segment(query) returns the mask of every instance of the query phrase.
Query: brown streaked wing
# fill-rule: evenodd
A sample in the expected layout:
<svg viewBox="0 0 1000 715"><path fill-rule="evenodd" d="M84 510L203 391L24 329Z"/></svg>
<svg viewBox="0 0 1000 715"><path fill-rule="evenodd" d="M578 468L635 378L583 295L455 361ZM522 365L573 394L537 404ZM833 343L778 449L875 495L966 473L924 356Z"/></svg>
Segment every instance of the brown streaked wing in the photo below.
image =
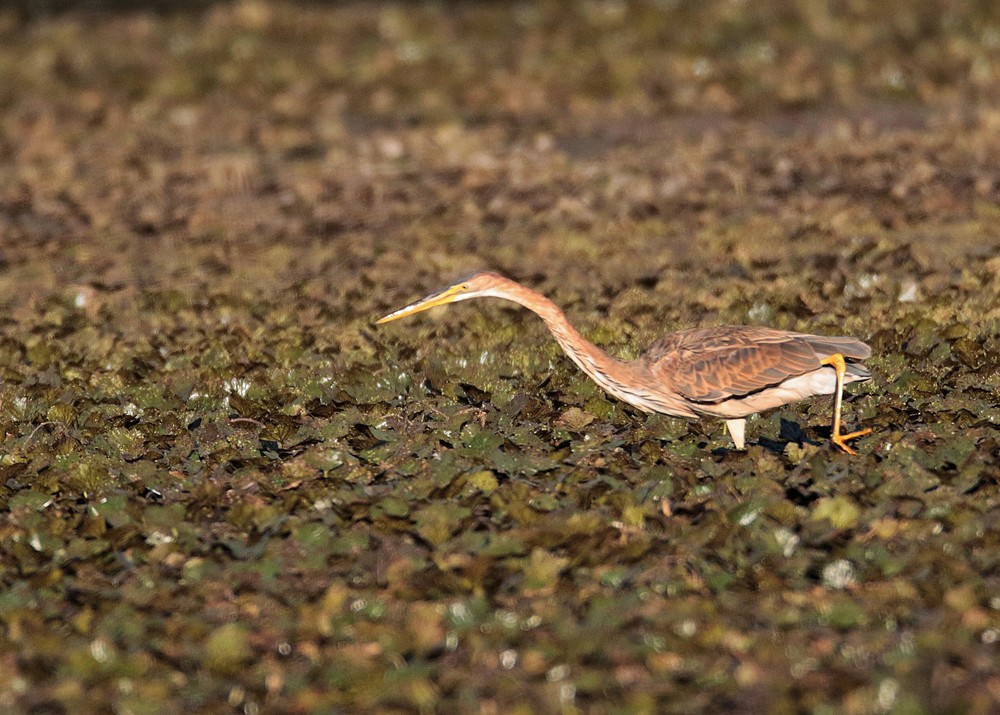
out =
<svg viewBox="0 0 1000 715"><path fill-rule="evenodd" d="M690 330L668 336L653 345L644 357L652 370L662 376L663 381L688 400L709 403L746 395L781 383L785 380L805 374L820 367L825 347L842 340L749 326L724 326L724 327ZM818 352L812 341L813 337L825 344ZM865 347L863 343L849 339L842 339Z"/></svg>

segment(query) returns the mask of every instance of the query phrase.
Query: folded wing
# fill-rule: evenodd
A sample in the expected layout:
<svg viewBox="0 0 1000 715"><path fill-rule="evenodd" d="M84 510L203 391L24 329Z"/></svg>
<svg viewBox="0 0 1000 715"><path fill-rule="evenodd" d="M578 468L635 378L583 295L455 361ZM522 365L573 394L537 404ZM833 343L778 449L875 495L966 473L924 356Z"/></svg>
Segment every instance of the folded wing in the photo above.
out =
<svg viewBox="0 0 1000 715"><path fill-rule="evenodd" d="M643 357L649 370L658 375L675 391L691 402L714 403L751 394L780 384L786 380L804 375L821 368L823 359L840 352L847 360L860 360L871 356L870 348L859 340L848 337L818 336L750 326L727 326L684 331L670 335L652 345Z"/></svg>

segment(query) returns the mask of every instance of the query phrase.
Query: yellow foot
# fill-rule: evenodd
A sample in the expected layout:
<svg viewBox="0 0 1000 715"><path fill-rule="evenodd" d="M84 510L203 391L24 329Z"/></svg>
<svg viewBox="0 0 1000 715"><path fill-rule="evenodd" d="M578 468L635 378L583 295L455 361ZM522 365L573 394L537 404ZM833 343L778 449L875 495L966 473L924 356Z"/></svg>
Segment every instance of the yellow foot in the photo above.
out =
<svg viewBox="0 0 1000 715"><path fill-rule="evenodd" d="M833 443L850 455L855 455L858 453L846 443L847 441L872 433L871 427L866 429L843 435L834 435L832 438Z"/></svg>

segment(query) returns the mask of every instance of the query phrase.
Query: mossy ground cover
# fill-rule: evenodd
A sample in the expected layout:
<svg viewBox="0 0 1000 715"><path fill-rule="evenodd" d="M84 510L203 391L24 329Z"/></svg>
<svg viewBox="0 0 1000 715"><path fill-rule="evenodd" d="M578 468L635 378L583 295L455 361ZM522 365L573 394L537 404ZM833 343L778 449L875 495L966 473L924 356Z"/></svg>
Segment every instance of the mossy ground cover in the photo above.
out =
<svg viewBox="0 0 1000 715"><path fill-rule="evenodd" d="M158 8L18 4L0 12L0 710L31 713L630 712L990 713L1000 711L1000 238L1000 18L991 4L889 2L877 3L292 4L244 2ZM592 341L629 358L662 332L701 324L746 323L865 338L873 347L873 382L849 389L848 424L874 427L853 458L829 447L829 400L790 405L749 422L747 451L731 451L720 424L646 416L605 396L565 359L534 316L502 305L466 303L378 329L372 320L474 268L496 268L552 296Z"/></svg>

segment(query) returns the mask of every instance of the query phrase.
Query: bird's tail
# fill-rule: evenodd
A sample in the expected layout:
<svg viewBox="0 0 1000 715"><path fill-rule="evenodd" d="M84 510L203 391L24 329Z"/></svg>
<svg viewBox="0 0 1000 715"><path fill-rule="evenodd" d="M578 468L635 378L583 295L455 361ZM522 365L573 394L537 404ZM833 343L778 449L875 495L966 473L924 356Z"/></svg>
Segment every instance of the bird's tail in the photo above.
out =
<svg viewBox="0 0 1000 715"><path fill-rule="evenodd" d="M864 382L870 380L872 376L870 371L865 365L854 362L848 362L846 365L845 382Z"/></svg>

